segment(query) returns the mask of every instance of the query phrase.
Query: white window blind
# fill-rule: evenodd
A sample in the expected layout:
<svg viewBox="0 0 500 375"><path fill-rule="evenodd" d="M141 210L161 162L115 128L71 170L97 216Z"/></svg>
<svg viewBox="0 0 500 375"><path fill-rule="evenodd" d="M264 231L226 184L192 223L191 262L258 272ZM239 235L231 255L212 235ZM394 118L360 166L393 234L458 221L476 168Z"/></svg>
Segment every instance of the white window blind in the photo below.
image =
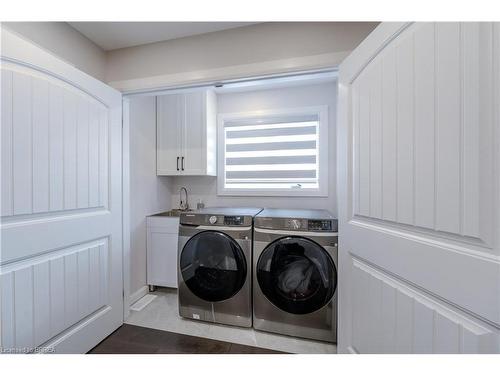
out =
<svg viewBox="0 0 500 375"><path fill-rule="evenodd" d="M319 189L319 114L299 115L295 114L278 117L254 118L225 121L223 125L224 137L224 188L232 190L237 189L264 190L288 190Z"/></svg>

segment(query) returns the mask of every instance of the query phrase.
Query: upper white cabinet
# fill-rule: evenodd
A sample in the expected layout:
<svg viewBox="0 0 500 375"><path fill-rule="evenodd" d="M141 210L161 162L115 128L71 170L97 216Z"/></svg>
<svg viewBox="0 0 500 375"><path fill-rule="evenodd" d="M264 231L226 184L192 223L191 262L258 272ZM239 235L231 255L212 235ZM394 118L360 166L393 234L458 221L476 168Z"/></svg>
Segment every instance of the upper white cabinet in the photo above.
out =
<svg viewBox="0 0 500 375"><path fill-rule="evenodd" d="M157 175L216 175L216 97L214 92L210 90L162 95L157 97Z"/></svg>

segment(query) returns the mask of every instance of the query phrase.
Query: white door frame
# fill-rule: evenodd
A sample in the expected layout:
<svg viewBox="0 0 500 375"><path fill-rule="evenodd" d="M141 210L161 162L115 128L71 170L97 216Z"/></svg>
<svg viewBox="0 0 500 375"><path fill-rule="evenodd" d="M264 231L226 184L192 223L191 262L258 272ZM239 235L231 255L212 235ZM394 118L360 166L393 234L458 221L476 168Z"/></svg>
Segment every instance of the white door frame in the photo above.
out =
<svg viewBox="0 0 500 375"><path fill-rule="evenodd" d="M130 115L130 100L124 96L122 103L122 162L122 205L123 251L123 297L124 301L123 308L123 317L124 321L129 317L131 301L130 298L130 284L131 266L130 257L131 259L130 230Z"/></svg>
<svg viewBox="0 0 500 375"><path fill-rule="evenodd" d="M153 80L154 84L154 88L126 89L124 86L123 103L123 144L122 148L123 152L122 160L123 170L123 228L124 238L123 242L124 250L124 267L123 271L124 287L124 321L130 315L130 305L135 302L131 298L131 294L137 291L130 291L130 250L130 144L130 100L137 96L153 96L165 94L180 90L188 90L206 87L213 86L222 82L229 83L236 83L254 80L263 80L271 78L304 75L318 73L328 73L337 71L338 65L327 66L327 64L317 69L311 69L307 63L303 65L297 65L293 72L283 73L279 68L268 69L265 76L248 75L248 77L239 75L236 78L230 74L220 74L217 81L213 81L210 76L201 81L195 76L188 75L182 76L182 80L177 83L175 81ZM147 289L143 288L140 293L141 297ZM126 81L126 88L133 82ZM339 59L341 55L337 55L335 59Z"/></svg>

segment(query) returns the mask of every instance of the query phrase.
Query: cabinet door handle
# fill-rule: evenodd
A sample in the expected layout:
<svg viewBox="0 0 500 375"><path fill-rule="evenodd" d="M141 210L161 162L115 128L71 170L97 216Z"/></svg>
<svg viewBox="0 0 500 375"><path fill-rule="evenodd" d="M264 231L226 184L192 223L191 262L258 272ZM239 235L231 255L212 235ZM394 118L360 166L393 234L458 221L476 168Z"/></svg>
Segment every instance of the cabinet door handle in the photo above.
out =
<svg viewBox="0 0 500 375"><path fill-rule="evenodd" d="M177 163L176 161L177 167L177 171L181 170L179 168L179 157L177 157Z"/></svg>
<svg viewBox="0 0 500 375"><path fill-rule="evenodd" d="M184 157L182 157L181 160L181 168L184 172Z"/></svg>

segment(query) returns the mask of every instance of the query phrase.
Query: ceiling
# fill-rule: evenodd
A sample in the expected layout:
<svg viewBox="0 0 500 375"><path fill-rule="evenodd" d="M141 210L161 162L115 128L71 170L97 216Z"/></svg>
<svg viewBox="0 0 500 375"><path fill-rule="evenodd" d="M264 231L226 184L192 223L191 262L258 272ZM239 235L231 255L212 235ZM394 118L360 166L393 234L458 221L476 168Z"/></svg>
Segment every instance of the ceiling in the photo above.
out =
<svg viewBox="0 0 500 375"><path fill-rule="evenodd" d="M69 22L70 25L96 44L103 49L107 51L115 49L168 40L189 36L239 27L254 24L250 22Z"/></svg>

